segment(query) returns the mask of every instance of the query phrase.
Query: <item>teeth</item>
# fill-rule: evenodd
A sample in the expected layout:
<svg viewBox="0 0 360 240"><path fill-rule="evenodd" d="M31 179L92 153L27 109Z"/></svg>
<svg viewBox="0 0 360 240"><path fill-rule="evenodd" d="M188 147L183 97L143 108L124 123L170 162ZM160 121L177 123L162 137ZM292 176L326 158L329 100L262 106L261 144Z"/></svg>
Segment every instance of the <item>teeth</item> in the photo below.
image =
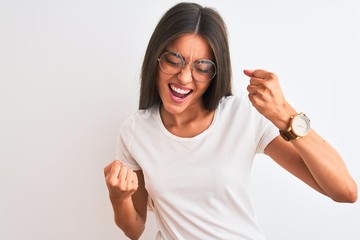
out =
<svg viewBox="0 0 360 240"><path fill-rule="evenodd" d="M180 94L186 95L187 94L192 90L186 90L178 88L172 85L170 85L171 89L176 92Z"/></svg>

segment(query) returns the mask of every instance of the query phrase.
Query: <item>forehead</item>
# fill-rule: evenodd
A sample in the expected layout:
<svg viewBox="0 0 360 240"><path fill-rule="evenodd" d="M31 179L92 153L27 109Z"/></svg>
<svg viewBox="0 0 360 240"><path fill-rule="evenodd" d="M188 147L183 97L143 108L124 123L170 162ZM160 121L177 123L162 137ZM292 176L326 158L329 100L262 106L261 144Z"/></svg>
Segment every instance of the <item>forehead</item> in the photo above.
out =
<svg viewBox="0 0 360 240"><path fill-rule="evenodd" d="M172 51L178 52L179 53L185 58L189 60L193 58L212 58L213 56L213 52L210 46L206 40L202 37L201 36L196 34L189 33L187 34L181 35L181 36L174 40L167 46L167 50Z"/></svg>

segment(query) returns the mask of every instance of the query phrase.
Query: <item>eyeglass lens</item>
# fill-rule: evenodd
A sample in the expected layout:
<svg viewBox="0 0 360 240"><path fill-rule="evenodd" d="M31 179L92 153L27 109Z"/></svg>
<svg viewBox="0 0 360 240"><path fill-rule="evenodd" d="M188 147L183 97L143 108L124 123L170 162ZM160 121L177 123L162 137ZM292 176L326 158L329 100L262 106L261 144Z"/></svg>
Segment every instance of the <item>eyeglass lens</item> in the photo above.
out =
<svg viewBox="0 0 360 240"><path fill-rule="evenodd" d="M159 62L161 70L167 74L174 75L180 73L187 63L184 59L179 53L173 52L166 52L160 57ZM215 76L216 72L216 67L214 63L210 60L205 59L201 59L196 61L191 65L192 75L195 80L200 81L209 81Z"/></svg>

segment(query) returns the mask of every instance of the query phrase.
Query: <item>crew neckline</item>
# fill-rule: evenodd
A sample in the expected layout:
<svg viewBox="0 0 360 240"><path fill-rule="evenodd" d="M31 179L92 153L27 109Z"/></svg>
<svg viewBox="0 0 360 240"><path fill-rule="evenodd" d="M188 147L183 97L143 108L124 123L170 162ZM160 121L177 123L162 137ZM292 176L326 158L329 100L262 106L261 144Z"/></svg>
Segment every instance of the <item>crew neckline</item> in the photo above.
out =
<svg viewBox="0 0 360 240"><path fill-rule="evenodd" d="M160 111L160 107L159 105L156 109L156 115L157 121L160 127L162 132L168 137L173 140L181 142L193 142L201 139L208 135L214 128L218 119L220 108L219 106L215 109L213 118L209 127L202 132L197 135L193 137L180 137L174 134L167 130L161 118Z"/></svg>

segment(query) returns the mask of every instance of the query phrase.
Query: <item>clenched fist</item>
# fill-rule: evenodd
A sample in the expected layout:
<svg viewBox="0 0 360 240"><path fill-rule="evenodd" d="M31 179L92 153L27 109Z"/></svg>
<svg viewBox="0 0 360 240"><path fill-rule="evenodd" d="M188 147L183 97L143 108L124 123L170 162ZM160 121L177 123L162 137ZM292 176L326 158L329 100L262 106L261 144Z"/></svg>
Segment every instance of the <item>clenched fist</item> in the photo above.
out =
<svg viewBox="0 0 360 240"><path fill-rule="evenodd" d="M123 201L128 200L137 189L138 187L138 183L137 174L130 169L126 167L123 163L118 160L117 159L104 168L104 172L107 186L109 191L110 197L118 199L119 201Z"/></svg>
<svg viewBox="0 0 360 240"><path fill-rule="evenodd" d="M244 70L244 74L251 78L250 79L247 89L249 93L249 98L254 107L264 116L271 121L276 126L281 130L287 129L288 124L290 117L298 113L289 105L284 96L279 83L278 78L274 73L268 72L264 70Z"/></svg>

